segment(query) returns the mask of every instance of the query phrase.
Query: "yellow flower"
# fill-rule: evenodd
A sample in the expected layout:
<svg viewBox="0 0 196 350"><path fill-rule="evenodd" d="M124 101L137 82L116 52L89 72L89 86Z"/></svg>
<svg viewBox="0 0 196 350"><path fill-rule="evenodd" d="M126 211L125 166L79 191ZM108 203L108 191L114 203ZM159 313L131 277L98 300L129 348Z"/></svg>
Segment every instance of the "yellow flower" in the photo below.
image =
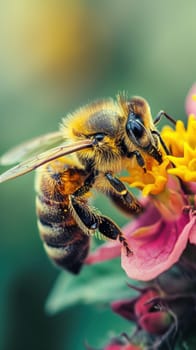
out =
<svg viewBox="0 0 196 350"><path fill-rule="evenodd" d="M168 156L168 159L173 163L175 167L168 170L168 173L175 175L179 177L184 181L189 182L195 182L196 180L196 148L194 149L190 147L186 142L184 145L184 155L185 156L181 157Z"/></svg>
<svg viewBox="0 0 196 350"><path fill-rule="evenodd" d="M172 156L177 157L183 157L184 155L184 145L187 144L192 148L195 149L196 147L196 120L194 116L195 115L190 115L188 122L187 129L185 128L184 123L180 120L177 121L176 126L176 130L174 130L168 126L164 127L161 133L161 135L163 139L171 153Z"/></svg>
<svg viewBox="0 0 196 350"><path fill-rule="evenodd" d="M164 159L164 160L160 165L153 159L148 156L145 156L146 172L144 172L143 168L142 168L138 166L132 167L129 169L130 175L126 177L121 177L121 180L127 182L130 186L131 187L138 188L142 190L142 194L145 196L149 194L155 195L163 191L167 182L168 175L167 174L167 167L168 167L170 163L168 159Z"/></svg>
<svg viewBox="0 0 196 350"><path fill-rule="evenodd" d="M160 165L153 159L149 155L143 154L142 155L145 161L146 172L140 167L132 164L128 169L129 175L125 177L121 177L121 180L127 182L131 187L135 187L141 189L143 195L157 195L165 191L166 185L168 181L168 174L176 175L176 176L187 182L192 182L196 181L196 119L192 114L188 120L187 129L181 120L177 121L175 130L168 126L164 127L161 133L162 138L170 151L171 155L167 155L163 156L163 161Z"/></svg>
<svg viewBox="0 0 196 350"><path fill-rule="evenodd" d="M174 166L173 168L168 169L168 173L175 175L179 177L184 181L188 182L192 182L196 181L196 121L195 116L191 115L188 120L187 130L181 121L177 121L176 130L174 131L170 130L166 127L163 131L162 136L167 145L171 151L171 156L166 157L171 161Z"/></svg>

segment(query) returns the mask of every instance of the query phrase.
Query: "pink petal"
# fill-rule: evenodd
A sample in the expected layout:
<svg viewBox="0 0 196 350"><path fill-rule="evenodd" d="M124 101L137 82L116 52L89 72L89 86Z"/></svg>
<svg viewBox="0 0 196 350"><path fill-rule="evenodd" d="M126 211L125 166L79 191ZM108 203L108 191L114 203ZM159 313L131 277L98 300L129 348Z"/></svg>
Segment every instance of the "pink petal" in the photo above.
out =
<svg viewBox="0 0 196 350"><path fill-rule="evenodd" d="M196 213L193 213L191 220L187 226L190 226L188 227L189 231L189 237L190 243L191 243L196 245Z"/></svg>
<svg viewBox="0 0 196 350"><path fill-rule="evenodd" d="M144 315L154 311L150 310L152 309L152 303L149 303L150 300L152 300L157 297L160 297L160 293L155 289L151 288L149 288L138 297L136 302L135 303L134 311L138 319Z"/></svg>
<svg viewBox="0 0 196 350"><path fill-rule="evenodd" d="M140 326L149 333L159 335L164 334L170 327L173 320L172 319L170 314L166 311L158 311L160 312L155 312L147 313L140 318L138 322L139 322Z"/></svg>
<svg viewBox="0 0 196 350"><path fill-rule="evenodd" d="M130 237L131 233L135 232L137 229L143 227L151 225L157 222L161 217L160 213L159 212L154 205L150 200L147 200L144 207L145 209L144 213L143 213L136 219L127 224L123 229L123 233L124 233L126 237Z"/></svg>
<svg viewBox="0 0 196 350"><path fill-rule="evenodd" d="M188 182L188 186L190 191L195 194L196 194L196 183L194 182ZM196 199L195 200L196 202Z"/></svg>
<svg viewBox="0 0 196 350"><path fill-rule="evenodd" d="M121 350L122 348L122 346L118 344L111 344L107 345L104 349L105 350Z"/></svg>
<svg viewBox="0 0 196 350"><path fill-rule="evenodd" d="M90 253L87 257L85 261L85 264L92 264L101 262L109 260L117 257L121 255L121 251L122 245L119 240L115 241L111 241L104 244L98 247L95 251ZM154 205L147 199L143 199L142 203L144 207L148 209L136 219L135 219L128 224L123 228L123 232L126 236L127 234L130 235L130 233L135 231L138 227L150 225L152 222L156 222L156 220L158 220L160 216L159 212L155 209Z"/></svg>
<svg viewBox="0 0 196 350"><path fill-rule="evenodd" d="M117 257L121 255L121 251L122 245L119 240L115 241L110 241L98 247L95 251L90 253L86 259L84 264L92 264L101 262L109 260ZM130 233L135 231L138 227L148 225L157 220L160 216L159 212L155 209L154 205L147 199L143 199L142 203L144 207L148 209L136 219L134 219L127 225L123 228L123 232L125 236Z"/></svg>
<svg viewBox="0 0 196 350"><path fill-rule="evenodd" d="M107 243L102 245L93 252L88 255L85 261L85 264L92 264L96 263L101 262L115 258L119 256L120 256L121 248L122 244L118 241L114 241L116 242L107 242Z"/></svg>
<svg viewBox="0 0 196 350"><path fill-rule="evenodd" d="M185 107L187 115L194 114L196 117L196 84L195 82L189 91L187 97L186 96Z"/></svg>
<svg viewBox="0 0 196 350"><path fill-rule="evenodd" d="M111 344L107 345L104 349L105 350L121 350L122 348L122 346L118 344Z"/></svg>
<svg viewBox="0 0 196 350"><path fill-rule="evenodd" d="M111 307L114 312L118 314L124 318L128 320L136 321L136 317L134 308L135 304L138 299L138 297L134 297L136 298L132 298L123 300L118 300L111 303Z"/></svg>
<svg viewBox="0 0 196 350"><path fill-rule="evenodd" d="M125 250L122 250L122 266L129 277L135 279L143 281L149 281L168 269L178 261L187 244L190 233L190 225L188 212L182 214L178 221L168 222L164 221L161 219L149 226L144 227L132 232L132 227L131 229L132 235L127 239L129 245L133 251L133 255L127 256ZM150 220L154 220L153 215Z"/></svg>

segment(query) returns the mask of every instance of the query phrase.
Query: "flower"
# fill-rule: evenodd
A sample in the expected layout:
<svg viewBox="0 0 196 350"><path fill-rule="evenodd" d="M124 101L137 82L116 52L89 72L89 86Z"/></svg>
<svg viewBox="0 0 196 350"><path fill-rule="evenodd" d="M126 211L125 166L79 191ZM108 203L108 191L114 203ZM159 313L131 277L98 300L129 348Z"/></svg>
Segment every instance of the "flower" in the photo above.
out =
<svg viewBox="0 0 196 350"><path fill-rule="evenodd" d="M171 174L176 175L186 182L195 182L196 180L196 148L194 149L190 147L191 146L185 144L184 147L184 156L179 158L177 157L172 156L168 156L168 159L176 166L168 171Z"/></svg>
<svg viewBox="0 0 196 350"><path fill-rule="evenodd" d="M123 231L129 245L134 253L127 256L125 249L121 249L121 245L117 242L113 243L108 243L99 247L95 252L90 254L86 261L87 264L91 264L114 258L121 254L122 267L130 278L136 279L142 281L147 281L151 280L167 270L177 262L185 249L188 242L193 243L196 241L196 216L185 210L179 218L178 220L169 222L163 219L157 209L151 202L147 202L146 205L147 209L138 219L124 227Z"/></svg>
<svg viewBox="0 0 196 350"><path fill-rule="evenodd" d="M120 344L114 342L109 344L102 350L142 350L142 348L140 346L132 344Z"/></svg>
<svg viewBox="0 0 196 350"><path fill-rule="evenodd" d="M163 130L163 137L170 149L172 149L172 155L166 157L173 163L174 167L168 169L168 173L180 177L183 181L188 182L196 182L196 137L195 139L196 131L196 119L192 114L188 120L187 130L181 121L177 121L176 130L174 131L168 127Z"/></svg>
<svg viewBox="0 0 196 350"><path fill-rule="evenodd" d="M142 331L143 337L142 344L151 344L150 349L159 349L159 346L167 344L169 349L174 349L175 344L179 336L182 336L192 325L194 330L196 319L196 310L195 279L189 278L186 276L182 276L180 269L176 269L176 271L169 271L162 275L152 283L149 284L144 287L136 287L133 285L129 285L130 288L140 293L136 296L126 300L119 300L112 302L111 307L113 311L129 321L135 322L136 326L135 332L129 337L130 341L136 342Z"/></svg>
<svg viewBox="0 0 196 350"><path fill-rule="evenodd" d="M128 245L133 249L133 254L128 257L123 250L121 256L122 262L122 266L130 278L132 278L143 281L147 281L151 280L170 268L179 260L189 241L193 241L192 237L195 236L196 216L184 211L182 213L178 220L170 221L164 220L154 207L149 202L149 206L142 218L138 222L138 228L132 231L132 225L128 224L124 229L124 233L126 234ZM152 224L145 226L145 220L148 216L151 217ZM158 220L153 222L157 215L160 215Z"/></svg>
<svg viewBox="0 0 196 350"><path fill-rule="evenodd" d="M128 285L130 289L130 298L123 300L116 300L111 303L111 310L135 325L135 329L131 334L123 333L119 336L111 340L102 350L128 350L157 349L174 349L175 345L179 338L187 332L187 328L190 329L192 324L194 332L196 324L196 297L195 293L196 279L181 274L181 270L179 268L174 271L170 271L163 274L158 278L152 282L142 286ZM88 347L88 350L94 349ZM133 295L133 292L138 294Z"/></svg>
<svg viewBox="0 0 196 350"><path fill-rule="evenodd" d="M141 345L139 345L132 343L131 343L126 339L121 339L123 338L119 336L111 340L104 348L98 350L142 350L146 349ZM88 346L87 349L88 350L97 350L93 348Z"/></svg>
<svg viewBox="0 0 196 350"><path fill-rule="evenodd" d="M168 309L163 305L157 303L157 298L161 300L161 293L156 288L150 287L139 291L140 293L139 297L132 298L129 300L124 300L116 301L111 304L112 310L128 320L134 321L137 323L138 327L146 331L151 334L159 335L163 334L168 331L174 321L173 317Z"/></svg>
<svg viewBox="0 0 196 350"><path fill-rule="evenodd" d="M132 253L127 254L127 249L118 242L109 242L101 246L87 257L86 263L91 264L114 258L121 255L121 264L128 277L132 279L142 281L142 286L140 287L129 284L132 290L138 291L136 295L130 292L130 298L123 300L117 300L110 303L113 311L129 321L135 324L135 331L130 334L124 334L110 341L103 350L154 349L174 349L178 341L182 343L187 336L187 331L195 330L196 322L196 297L195 292L196 282L196 155L196 83L192 88L186 102L186 110L191 114L188 118L187 127L180 119L176 123L175 129L165 125L160 135L170 154L163 154L163 161L160 165L153 159L148 156L144 156L146 172L139 165L131 166L129 175L120 179L126 182L132 187L136 187L142 191L143 198L140 200L143 208L143 212L126 225L122 230L127 243Z"/></svg>
<svg viewBox="0 0 196 350"><path fill-rule="evenodd" d="M142 190L142 194L146 197L149 193L155 195L163 191L166 185L168 177L167 170L168 165L169 167L169 163L168 159L165 159L161 164L157 164L156 160L152 159L150 163L149 160L149 156L144 156L147 166L146 165L147 170L145 173L142 168L137 166L133 167L130 168L130 172L129 176L123 176L121 177L121 181L126 182L133 188L138 188Z"/></svg>
<svg viewBox="0 0 196 350"><path fill-rule="evenodd" d="M167 147L171 152L171 155L165 155L162 164L158 165L155 160L148 161L147 156L146 173L141 167L137 166L133 169L130 175L121 179L130 183L130 186L136 186L142 190L142 194L149 196L142 200L144 212L129 223L122 230L132 253L128 255L126 250L121 246L119 242L105 244L87 258L86 263L90 264L113 258L121 254L122 266L128 277L142 281L149 281L155 278L178 262L186 252L190 244L194 245L195 252L196 254L196 142L196 120L193 116L189 116L187 127L185 127L182 121L177 121L175 130L168 126L164 127L161 136Z"/></svg>

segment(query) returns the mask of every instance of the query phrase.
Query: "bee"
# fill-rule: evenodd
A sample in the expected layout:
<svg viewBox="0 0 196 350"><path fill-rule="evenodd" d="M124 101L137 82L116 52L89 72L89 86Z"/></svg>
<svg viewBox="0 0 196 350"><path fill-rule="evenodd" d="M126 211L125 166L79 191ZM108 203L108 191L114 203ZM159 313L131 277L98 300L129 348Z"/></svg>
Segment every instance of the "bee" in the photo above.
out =
<svg viewBox="0 0 196 350"><path fill-rule="evenodd" d="M37 169L35 182L36 198L36 209L38 221L38 227L45 251L52 260L61 267L75 274L79 272L89 251L90 237L98 232L104 237L114 240L119 239L127 254L132 253L120 228L108 217L103 215L91 207L90 200L92 189L103 193L109 197L115 205L125 212L131 215L138 215L142 210L142 206L116 174L130 167L130 162L135 159L136 166L142 167L145 172L145 155L156 160L159 165L163 159L163 153L168 151L155 126L159 121L162 115L173 121L165 112L161 111L153 122L149 105L147 101L140 97L133 97L129 99L122 95L118 95L116 100L110 99L101 100L89 104L77 110L63 119L59 131L44 135L26 142L9 151L1 157L1 164L6 165L20 163L0 175L0 183L12 179Z"/></svg>

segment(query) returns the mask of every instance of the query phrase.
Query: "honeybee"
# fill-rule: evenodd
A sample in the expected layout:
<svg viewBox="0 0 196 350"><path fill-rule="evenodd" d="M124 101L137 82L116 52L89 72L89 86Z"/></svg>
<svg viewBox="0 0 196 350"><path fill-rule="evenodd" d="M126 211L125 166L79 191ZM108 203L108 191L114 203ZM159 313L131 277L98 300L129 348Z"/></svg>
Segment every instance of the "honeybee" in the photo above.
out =
<svg viewBox="0 0 196 350"><path fill-rule="evenodd" d="M144 155L148 155L156 160L159 165L162 161L163 153L168 151L155 126L163 115L170 119L166 113L161 111L153 122L148 102L140 97L133 97L129 99L122 95L118 95L116 100L111 99L101 100L85 106L64 118L59 131L44 135L22 144L3 155L0 163L6 165L18 162L19 164L0 175L0 183L12 179L37 169L35 185L36 195L36 208L39 232L45 249L49 257L58 265L76 274L80 271L89 250L90 238L97 231L103 236L113 240L119 239L127 254L131 254L131 247L129 247L121 230L110 218L101 214L90 206L89 199L93 189L106 194L114 204L126 213L133 215L141 212L142 208L139 202L116 175L125 169L130 168L130 163L134 157L137 165L145 170L145 164Z"/></svg>

